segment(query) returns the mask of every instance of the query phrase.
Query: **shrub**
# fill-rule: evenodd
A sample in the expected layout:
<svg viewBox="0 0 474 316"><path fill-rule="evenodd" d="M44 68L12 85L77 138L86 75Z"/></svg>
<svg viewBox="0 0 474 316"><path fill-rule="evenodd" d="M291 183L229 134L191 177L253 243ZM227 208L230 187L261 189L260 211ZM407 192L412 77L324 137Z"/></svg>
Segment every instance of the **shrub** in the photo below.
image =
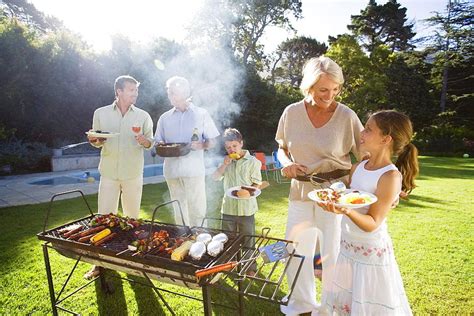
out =
<svg viewBox="0 0 474 316"><path fill-rule="evenodd" d="M12 137L7 141L0 141L0 174L4 175L10 173L20 173L33 172L50 171L50 163L51 151L45 144L34 142L24 142L13 137Z"/></svg>
<svg viewBox="0 0 474 316"><path fill-rule="evenodd" d="M454 111L439 113L432 125L423 128L415 134L414 143L423 154L433 154L433 153L450 156L450 155L463 153L474 154L474 129L461 125L456 125L454 122L454 118L456 114Z"/></svg>

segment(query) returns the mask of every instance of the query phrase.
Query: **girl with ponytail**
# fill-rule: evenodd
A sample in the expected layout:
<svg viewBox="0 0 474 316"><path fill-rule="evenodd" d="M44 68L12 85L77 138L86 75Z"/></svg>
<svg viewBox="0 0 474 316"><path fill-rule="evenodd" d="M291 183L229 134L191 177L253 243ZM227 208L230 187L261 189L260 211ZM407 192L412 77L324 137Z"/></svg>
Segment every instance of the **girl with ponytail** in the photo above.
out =
<svg viewBox="0 0 474 316"><path fill-rule="evenodd" d="M350 188L375 194L378 199L375 203L365 208L353 209L336 207L332 202L318 204L327 211L344 215L342 221L341 246L336 265L333 283L327 295L328 299L326 306L322 306L321 314L384 315L412 315L394 253L391 239L387 231L386 217L392 206L397 200L400 193L409 194L415 187L414 180L419 171L416 148L411 142L413 134L412 123L406 115L395 111L380 111L370 117L361 133L360 150L370 153L370 158L352 166L350 178ZM391 161L393 157L397 157L395 164Z"/></svg>

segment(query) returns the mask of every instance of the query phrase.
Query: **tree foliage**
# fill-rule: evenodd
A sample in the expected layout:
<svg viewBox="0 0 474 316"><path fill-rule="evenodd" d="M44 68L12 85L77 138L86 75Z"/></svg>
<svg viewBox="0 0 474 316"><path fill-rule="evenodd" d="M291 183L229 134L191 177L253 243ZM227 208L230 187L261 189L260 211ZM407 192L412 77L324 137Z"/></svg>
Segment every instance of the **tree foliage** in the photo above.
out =
<svg viewBox="0 0 474 316"><path fill-rule="evenodd" d="M290 17L300 18L302 13L302 2L297 0L207 0L202 10L193 23L193 30L192 35L196 40L196 36L224 47L230 47L231 49L245 66L251 64L259 70L263 69L264 59L263 45L261 42L263 36L268 27L273 26L280 27L291 30L293 29L290 21Z"/></svg>
<svg viewBox="0 0 474 316"><path fill-rule="evenodd" d="M366 8L360 12L360 15L351 15L351 24L347 26L359 40L363 43L363 47L372 53L378 45L385 45L389 47L391 51L404 51L415 47L409 41L417 34L413 32L413 23L407 23L406 13L407 9L403 7L395 0L390 0L382 5L378 5L375 0L370 0Z"/></svg>
<svg viewBox="0 0 474 316"><path fill-rule="evenodd" d="M434 65L431 80L441 97L440 103L443 103L443 94L446 94L444 104L440 104L441 111L448 110L453 110L459 112L458 121L464 121L464 124L471 124L474 119L474 109L472 105L474 101L474 93L472 89L474 85L474 71L472 66L474 62L474 6L471 1L462 0L451 2L443 13L436 12L433 17L427 19L428 24L434 27L436 31L430 36L426 38L428 44L427 53L434 57ZM442 88L444 80L446 90L444 92Z"/></svg>
<svg viewBox="0 0 474 316"><path fill-rule="evenodd" d="M272 83L276 81L287 83L294 87L298 87L302 79L302 70L304 65L307 60L313 57L317 57L322 55L327 51L328 47L323 43L318 42L317 40L309 37L301 36L283 41L277 49L271 70Z"/></svg>

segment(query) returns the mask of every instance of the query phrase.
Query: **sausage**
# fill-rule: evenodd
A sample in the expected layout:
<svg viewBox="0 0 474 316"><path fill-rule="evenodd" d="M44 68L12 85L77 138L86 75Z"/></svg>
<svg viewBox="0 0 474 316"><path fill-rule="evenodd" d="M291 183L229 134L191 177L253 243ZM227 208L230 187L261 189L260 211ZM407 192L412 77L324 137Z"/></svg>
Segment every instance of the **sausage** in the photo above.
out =
<svg viewBox="0 0 474 316"><path fill-rule="evenodd" d="M81 226L67 232L63 234L63 237L67 238L83 229L83 228L82 224Z"/></svg>
<svg viewBox="0 0 474 316"><path fill-rule="evenodd" d="M114 238L117 234L118 233L113 233L101 239L95 243L94 242L94 246L98 246L105 242L110 240Z"/></svg>
<svg viewBox="0 0 474 316"><path fill-rule="evenodd" d="M97 226L99 227L90 228L86 230L80 232L70 236L69 239L73 239L75 240L79 238L84 237L93 233L97 233L97 232L101 231L107 227L104 226Z"/></svg>
<svg viewBox="0 0 474 316"><path fill-rule="evenodd" d="M93 232L92 234L82 237L77 240L80 242L89 242L90 238L95 235Z"/></svg>
<svg viewBox="0 0 474 316"><path fill-rule="evenodd" d="M198 270L195 272L195 276L199 278L207 275L216 273L222 271L229 270L233 268L239 264L237 261L231 261L229 262L224 264L220 264L209 268Z"/></svg>

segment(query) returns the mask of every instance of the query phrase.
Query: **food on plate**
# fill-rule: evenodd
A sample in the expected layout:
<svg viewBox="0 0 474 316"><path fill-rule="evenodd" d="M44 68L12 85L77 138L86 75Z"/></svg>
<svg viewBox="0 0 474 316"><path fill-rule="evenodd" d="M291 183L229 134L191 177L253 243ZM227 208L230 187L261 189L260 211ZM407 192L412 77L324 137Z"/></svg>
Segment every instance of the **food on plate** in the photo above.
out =
<svg viewBox="0 0 474 316"><path fill-rule="evenodd" d="M210 234L206 233L202 233L198 235L197 234L196 241L198 242L202 242L206 245L212 240L212 236Z"/></svg>
<svg viewBox="0 0 474 316"><path fill-rule="evenodd" d="M252 196L254 196L257 189L257 188L250 186L241 186L239 190L234 190L230 193L234 196L240 198L249 198Z"/></svg>
<svg viewBox="0 0 474 316"><path fill-rule="evenodd" d="M367 204L371 202L372 202L372 198L369 195L365 194L355 191L356 192L352 192L345 195L340 199L342 203L347 204L355 204L353 205L362 204Z"/></svg>
<svg viewBox="0 0 474 316"><path fill-rule="evenodd" d="M203 242L197 241L196 242L192 244L189 251L189 255L194 259L196 260L200 260L202 256L206 253L206 246Z"/></svg>
<svg viewBox="0 0 474 316"><path fill-rule="evenodd" d="M224 244L228 241L228 236L224 233L220 233L216 235L212 238L212 241L216 241L220 242Z"/></svg>
<svg viewBox="0 0 474 316"><path fill-rule="evenodd" d="M327 189L323 190L317 190L316 193L318 197L321 201L338 203L339 200L341 196L339 193L332 189Z"/></svg>
<svg viewBox="0 0 474 316"><path fill-rule="evenodd" d="M184 242L181 245L173 251L171 255L171 259L175 261L182 261L189 252L192 245L195 242L188 240Z"/></svg>
<svg viewBox="0 0 474 316"><path fill-rule="evenodd" d="M242 189L238 190L237 189L236 195L237 197L242 198L247 198L251 197L251 193L248 190Z"/></svg>
<svg viewBox="0 0 474 316"><path fill-rule="evenodd" d="M224 245L222 242L215 240L217 241L211 241L207 246L207 253L211 256L216 257L219 253L223 251Z"/></svg>
<svg viewBox="0 0 474 316"><path fill-rule="evenodd" d="M237 153L232 153L228 155L230 157L228 158L234 159L236 160L240 158L240 155Z"/></svg>
<svg viewBox="0 0 474 316"><path fill-rule="evenodd" d="M95 243L99 241L112 233L113 232L109 229L107 228L94 235L90 238L91 243Z"/></svg>

